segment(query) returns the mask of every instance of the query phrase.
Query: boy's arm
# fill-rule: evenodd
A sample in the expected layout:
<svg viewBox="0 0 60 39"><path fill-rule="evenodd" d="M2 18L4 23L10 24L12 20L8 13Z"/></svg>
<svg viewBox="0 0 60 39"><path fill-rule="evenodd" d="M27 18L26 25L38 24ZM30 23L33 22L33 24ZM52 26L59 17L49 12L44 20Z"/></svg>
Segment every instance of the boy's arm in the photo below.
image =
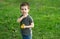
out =
<svg viewBox="0 0 60 39"><path fill-rule="evenodd" d="M33 28L34 27L34 23L32 17L30 17L29 20L30 25L29 26L25 26L25 28Z"/></svg>
<svg viewBox="0 0 60 39"><path fill-rule="evenodd" d="M26 17L27 17L27 15L23 15L23 16L17 19L17 21L19 24L22 20L23 19Z"/></svg>
<svg viewBox="0 0 60 39"><path fill-rule="evenodd" d="M21 22L24 17L23 16L19 18L17 20L18 23Z"/></svg>
<svg viewBox="0 0 60 39"><path fill-rule="evenodd" d="M31 25L28 26L24 26L24 28L33 28L34 26L34 22L32 22Z"/></svg>

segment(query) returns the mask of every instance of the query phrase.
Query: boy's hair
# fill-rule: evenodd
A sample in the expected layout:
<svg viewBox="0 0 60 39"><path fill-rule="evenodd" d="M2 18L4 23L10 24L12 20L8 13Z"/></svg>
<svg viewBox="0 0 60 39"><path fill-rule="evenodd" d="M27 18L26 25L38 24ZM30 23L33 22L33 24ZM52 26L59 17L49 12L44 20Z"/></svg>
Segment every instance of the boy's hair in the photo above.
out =
<svg viewBox="0 0 60 39"><path fill-rule="evenodd" d="M20 10L22 6L28 6L28 10L29 8L29 3L27 2L23 2L20 6Z"/></svg>

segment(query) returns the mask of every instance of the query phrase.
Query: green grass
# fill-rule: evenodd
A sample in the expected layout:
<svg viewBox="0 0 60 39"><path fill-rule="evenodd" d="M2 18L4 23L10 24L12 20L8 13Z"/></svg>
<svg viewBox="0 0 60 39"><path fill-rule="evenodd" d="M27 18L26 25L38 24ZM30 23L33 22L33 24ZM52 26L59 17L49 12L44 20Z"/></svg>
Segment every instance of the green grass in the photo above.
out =
<svg viewBox="0 0 60 39"><path fill-rule="evenodd" d="M23 1L19 0L0 0L0 39L21 39L20 29L19 26L20 28L19 23L16 22L17 19L20 15L20 6L19 6L21 2L27 1L28 3L29 1L30 6L30 10L29 14L33 17L35 26L33 29L33 39L60 39L60 0L21 0Z"/></svg>

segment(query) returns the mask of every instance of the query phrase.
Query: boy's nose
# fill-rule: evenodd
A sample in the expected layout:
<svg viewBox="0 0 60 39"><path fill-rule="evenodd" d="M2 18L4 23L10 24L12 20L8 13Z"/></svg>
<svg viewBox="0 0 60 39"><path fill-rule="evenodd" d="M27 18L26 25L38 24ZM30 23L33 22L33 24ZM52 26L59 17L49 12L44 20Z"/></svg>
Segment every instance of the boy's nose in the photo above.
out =
<svg viewBox="0 0 60 39"><path fill-rule="evenodd" d="M25 11L24 9L23 11Z"/></svg>

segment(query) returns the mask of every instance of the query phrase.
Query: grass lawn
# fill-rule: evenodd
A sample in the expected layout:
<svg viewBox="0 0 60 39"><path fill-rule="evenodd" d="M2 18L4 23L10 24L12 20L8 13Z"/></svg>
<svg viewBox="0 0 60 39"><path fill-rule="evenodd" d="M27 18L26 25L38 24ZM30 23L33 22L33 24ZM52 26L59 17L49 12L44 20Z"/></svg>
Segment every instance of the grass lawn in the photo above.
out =
<svg viewBox="0 0 60 39"><path fill-rule="evenodd" d="M20 4L21 2L25 2L25 1L29 2L30 6L30 12L29 13L32 17L34 21L35 27L31 30L33 30L33 39L60 39L60 0L0 0L0 39L21 39L20 29L19 26L20 28L19 23L16 22L17 19L20 15Z"/></svg>

